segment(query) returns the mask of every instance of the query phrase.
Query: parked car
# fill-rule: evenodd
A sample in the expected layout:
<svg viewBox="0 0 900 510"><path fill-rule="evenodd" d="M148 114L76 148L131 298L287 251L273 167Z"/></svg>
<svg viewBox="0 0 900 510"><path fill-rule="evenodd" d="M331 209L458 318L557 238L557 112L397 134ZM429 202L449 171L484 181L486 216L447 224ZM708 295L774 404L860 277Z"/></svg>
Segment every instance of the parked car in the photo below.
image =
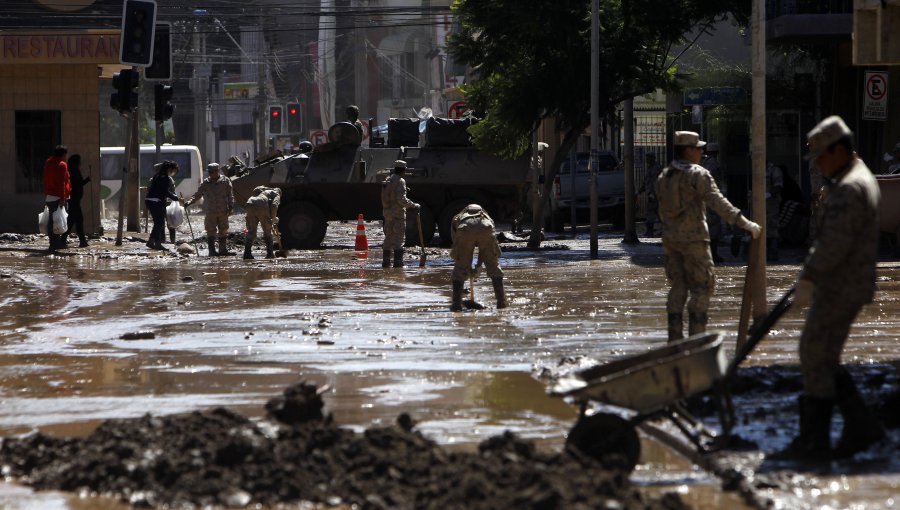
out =
<svg viewBox="0 0 900 510"><path fill-rule="evenodd" d="M552 194L550 198L554 224L561 228L564 223L571 223L571 209L573 202L576 212L576 222L590 221L590 190L589 183L590 175L588 165L590 154L586 152L577 152L575 159L575 169L574 176L571 170L571 158L563 163L554 181ZM599 163L596 176L596 185L598 200L598 217L602 220L611 221L616 228L622 228L624 224L625 199L624 186L624 167L613 151L601 151L599 155Z"/></svg>

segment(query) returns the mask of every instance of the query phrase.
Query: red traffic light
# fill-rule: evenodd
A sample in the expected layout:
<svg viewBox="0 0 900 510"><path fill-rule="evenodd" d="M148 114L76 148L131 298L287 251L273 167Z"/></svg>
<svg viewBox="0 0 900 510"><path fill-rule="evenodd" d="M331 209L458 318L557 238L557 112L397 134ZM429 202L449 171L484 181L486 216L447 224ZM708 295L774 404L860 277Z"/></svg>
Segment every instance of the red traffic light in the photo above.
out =
<svg viewBox="0 0 900 510"><path fill-rule="evenodd" d="M272 117L278 117L280 114L280 110L273 109L271 112Z"/></svg>
<svg viewBox="0 0 900 510"><path fill-rule="evenodd" d="M289 115L296 115L298 112L297 108L293 107L292 106L289 110Z"/></svg>

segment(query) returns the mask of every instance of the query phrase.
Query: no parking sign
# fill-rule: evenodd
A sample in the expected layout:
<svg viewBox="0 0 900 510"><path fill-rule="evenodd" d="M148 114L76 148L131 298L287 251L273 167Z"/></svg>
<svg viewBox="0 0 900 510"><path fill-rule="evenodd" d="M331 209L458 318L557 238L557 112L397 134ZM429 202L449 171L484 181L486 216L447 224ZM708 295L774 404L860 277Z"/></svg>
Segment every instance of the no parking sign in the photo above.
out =
<svg viewBox="0 0 900 510"><path fill-rule="evenodd" d="M886 72L865 71L864 76L864 89L865 87L863 106L863 120L872 120L887 121L888 82L888 77Z"/></svg>

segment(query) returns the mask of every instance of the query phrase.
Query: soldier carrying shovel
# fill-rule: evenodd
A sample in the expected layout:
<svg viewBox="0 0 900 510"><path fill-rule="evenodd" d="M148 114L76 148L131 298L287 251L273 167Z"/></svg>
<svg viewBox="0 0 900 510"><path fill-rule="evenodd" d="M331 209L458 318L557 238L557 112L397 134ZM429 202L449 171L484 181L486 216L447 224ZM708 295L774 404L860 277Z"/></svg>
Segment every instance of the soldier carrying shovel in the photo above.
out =
<svg viewBox="0 0 900 510"><path fill-rule="evenodd" d="M280 204L281 192L280 188L274 188L259 186L253 189L252 195L245 204L247 233L245 241L244 259L253 259L252 246L256 237L257 225L261 226L266 247L266 258L271 259L275 257L274 250L273 225L278 223L277 212Z"/></svg>
<svg viewBox="0 0 900 510"><path fill-rule="evenodd" d="M479 264L483 263L493 284L498 309L506 308L507 304L503 284L503 274L498 261L501 251L494 232L494 222L484 209L478 204L470 204L452 218L451 229L453 240L450 256L454 259L455 263L451 278L452 288L452 296L451 311L462 311L463 282L469 277L472 271L472 263L475 247L479 249Z"/></svg>

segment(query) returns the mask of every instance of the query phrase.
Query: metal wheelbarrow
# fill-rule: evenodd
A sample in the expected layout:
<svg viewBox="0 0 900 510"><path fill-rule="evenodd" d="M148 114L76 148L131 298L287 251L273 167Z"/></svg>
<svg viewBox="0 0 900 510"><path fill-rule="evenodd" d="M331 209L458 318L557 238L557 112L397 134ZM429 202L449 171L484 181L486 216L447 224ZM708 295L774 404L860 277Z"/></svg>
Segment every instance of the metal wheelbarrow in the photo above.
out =
<svg viewBox="0 0 900 510"><path fill-rule="evenodd" d="M729 387L738 367L792 304L792 288L781 299L763 320L752 327L747 341L729 362L722 348L722 332L702 333L640 354L619 359L562 377L548 390L551 395L569 399L580 405L580 416L568 435L566 446L609 464L615 464L629 471L633 470L640 456L640 442L635 426L648 419L668 418L700 452L716 450L726 443L735 422ZM710 390L715 394L721 430L718 434L706 427L687 410L682 400ZM600 412L587 416L586 411L590 401L634 411L629 419L613 413Z"/></svg>

